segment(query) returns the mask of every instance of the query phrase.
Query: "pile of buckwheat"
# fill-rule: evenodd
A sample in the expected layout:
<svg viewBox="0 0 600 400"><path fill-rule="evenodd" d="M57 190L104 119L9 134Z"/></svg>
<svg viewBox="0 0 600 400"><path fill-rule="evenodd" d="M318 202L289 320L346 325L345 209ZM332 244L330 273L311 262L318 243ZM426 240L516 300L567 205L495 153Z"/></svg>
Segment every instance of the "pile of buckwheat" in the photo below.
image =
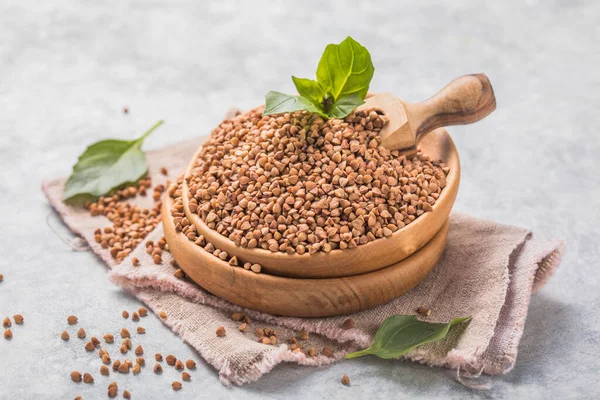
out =
<svg viewBox="0 0 600 400"><path fill-rule="evenodd" d="M388 236L412 222L422 214L431 211L446 183L446 175L450 170L441 162L432 160L420 151L411 160L380 145L379 132L388 119L374 111L358 111L349 115L345 120L331 119L324 121L321 117L303 112L288 113L277 116L262 116L262 107L224 121L215 129L200 151L190 175L184 178L189 188L190 210L198 214L208 227L227 237L239 246L300 254L351 248ZM178 188L174 184L169 194L173 195Z"/></svg>

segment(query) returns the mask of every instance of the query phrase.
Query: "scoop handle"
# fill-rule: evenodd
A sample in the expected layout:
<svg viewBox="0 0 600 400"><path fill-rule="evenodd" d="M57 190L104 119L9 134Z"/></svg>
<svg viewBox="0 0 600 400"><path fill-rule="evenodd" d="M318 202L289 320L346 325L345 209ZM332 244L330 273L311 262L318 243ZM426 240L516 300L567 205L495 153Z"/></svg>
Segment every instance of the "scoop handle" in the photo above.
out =
<svg viewBox="0 0 600 400"><path fill-rule="evenodd" d="M484 73L465 75L454 80L447 85L434 96L421 103L406 104L407 112L410 117L409 122L415 135L415 140L417 144L422 137L436 128L454 125L464 125L479 121L496 109L496 102L493 89L488 78Z"/></svg>

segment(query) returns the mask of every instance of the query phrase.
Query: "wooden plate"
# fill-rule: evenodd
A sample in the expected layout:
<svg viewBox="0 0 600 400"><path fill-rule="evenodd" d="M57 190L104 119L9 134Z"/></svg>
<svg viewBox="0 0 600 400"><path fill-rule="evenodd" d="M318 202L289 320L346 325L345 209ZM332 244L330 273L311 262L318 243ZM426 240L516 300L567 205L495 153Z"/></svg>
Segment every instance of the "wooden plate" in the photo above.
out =
<svg viewBox="0 0 600 400"><path fill-rule="evenodd" d="M281 277L263 273L257 274L239 267L233 267L209 253L199 246L188 240L181 232L177 233L169 211L172 203L168 196L164 196L163 211L163 223L164 233L171 252L179 265L191 279L210 292L221 298L244 307L277 315L304 317L317 317L341 315L368 309L387 302L409 291L426 277L442 254L446 240L448 225L447 221L443 223L441 228L421 249L402 261L376 271L348 277L315 279Z"/></svg>
<svg viewBox="0 0 600 400"><path fill-rule="evenodd" d="M454 143L444 128L440 128L427 135L420 143L420 147L433 160L443 160L450 169L447 179L447 184L433 207L433 211L425 213L410 224L394 233L389 237L379 239L352 249L334 250L329 253L320 252L310 255L289 254L281 252L273 252L259 248L250 249L238 246L228 238L211 229L194 213L189 210L188 187L185 181L183 187L183 200L186 216L196 227L198 232L218 248L237 258L241 261L261 264L263 271L271 275L301 278L319 278L349 276L362 274L380 269L403 260L424 246L440 229L447 220L457 195L460 178L460 163ZM186 174L189 174L197 155L195 155Z"/></svg>

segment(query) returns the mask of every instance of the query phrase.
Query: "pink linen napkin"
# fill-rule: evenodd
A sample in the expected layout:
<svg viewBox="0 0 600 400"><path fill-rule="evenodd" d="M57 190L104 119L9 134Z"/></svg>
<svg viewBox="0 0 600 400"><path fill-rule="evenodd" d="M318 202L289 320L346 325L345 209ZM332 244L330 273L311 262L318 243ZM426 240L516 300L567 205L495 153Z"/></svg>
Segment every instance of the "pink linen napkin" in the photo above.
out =
<svg viewBox="0 0 600 400"><path fill-rule="evenodd" d="M43 182L43 190L52 206L59 212L64 222L72 231L85 239L91 248L109 267L112 281L130 291L156 312L164 311L169 315L164 323L177 333L219 371L221 382L241 385L258 379L281 362L295 362L299 364L317 366L339 361L347 352L370 346L377 329L384 319L395 314L414 314L416 307L425 306L433 311L426 321L446 322L455 317L472 316L470 323L454 327L444 340L422 346L410 352L406 358L432 366L442 366L472 373L503 374L511 370L515 364L531 295L544 284L558 266L563 250L563 243L559 241L548 242L537 239L526 229L494 223L455 213L451 215L447 244L443 255L431 274L411 292L384 305L351 315L325 318L296 318L276 316L241 308L212 295L192 282L175 278L170 253L164 252L162 265L156 265L140 244L121 264L116 265L109 252L94 241L94 230L109 225L105 217L91 217L86 209L66 205L61 200L65 178ZM153 184L163 183L167 178L158 173L161 167L167 167L172 181L185 168L203 139L195 139L147 153ZM289 350L286 340L303 328L312 334L303 344L305 350L314 347L320 355L313 357ZM259 343L253 330L258 327L277 328L280 343L276 346ZM232 311L246 311L252 322L244 334L237 329L239 324L230 319ZM160 224L147 238L156 242L163 234ZM218 326L225 326L227 337L217 338L214 332ZM354 328L344 329L341 324L348 318L353 318ZM334 351L332 358L320 354L325 346ZM131 257L137 257L141 262L140 266L132 267Z"/></svg>

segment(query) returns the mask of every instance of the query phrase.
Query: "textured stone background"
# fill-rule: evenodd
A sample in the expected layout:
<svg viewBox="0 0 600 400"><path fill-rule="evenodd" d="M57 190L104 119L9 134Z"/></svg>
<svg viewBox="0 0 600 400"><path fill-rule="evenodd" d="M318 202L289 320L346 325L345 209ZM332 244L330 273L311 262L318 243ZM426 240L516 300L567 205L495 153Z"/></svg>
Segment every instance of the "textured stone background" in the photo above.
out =
<svg viewBox="0 0 600 400"><path fill-rule="evenodd" d="M479 395L455 383L452 371L431 369L408 363L365 358L318 369L293 366L280 367L257 383L241 388L223 388L212 368L201 362L192 382L176 395L170 388L173 370L158 378L148 370L136 377L118 378L138 398L382 398L592 398L600 396L598 380L600 349L600 298L598 264L600 254L598 153L600 41L599 37L600 3L596 1L512 1L488 2L459 0L443 2L241 1L48 1L3 0L0 4L0 182L0 271L6 278L0 285L0 316L23 313L26 325L15 328L12 343L0 339L0 398L104 398L107 381L97 374L98 360L58 338L68 314L77 314L89 333L117 332L123 323L119 311L139 307L138 302L108 282L105 269L93 254L72 252L46 225L46 216L56 228L67 234L51 213L39 188L42 179L66 175L85 145L105 137L135 137L162 117L168 123L147 140L147 148L155 148L178 140L208 133L232 104L245 109L260 103L268 89L292 92L291 74L312 78L323 47L350 34L370 49L376 68L372 90L389 90L402 98L415 101L428 97L450 80L465 73L486 71L494 85L499 109L479 125L450 128L461 155L464 176L455 209L498 221L528 227L540 235L568 239L568 252L558 273L532 302L516 368L508 375L494 380L492 391ZM150 355L157 350L183 358L194 357L193 351L152 316L143 321L148 331L144 346ZM72 384L68 374L74 369L95 371L95 386ZM338 382L343 373L351 375L352 387L344 387ZM130 115L121 114L124 104L130 107Z"/></svg>

